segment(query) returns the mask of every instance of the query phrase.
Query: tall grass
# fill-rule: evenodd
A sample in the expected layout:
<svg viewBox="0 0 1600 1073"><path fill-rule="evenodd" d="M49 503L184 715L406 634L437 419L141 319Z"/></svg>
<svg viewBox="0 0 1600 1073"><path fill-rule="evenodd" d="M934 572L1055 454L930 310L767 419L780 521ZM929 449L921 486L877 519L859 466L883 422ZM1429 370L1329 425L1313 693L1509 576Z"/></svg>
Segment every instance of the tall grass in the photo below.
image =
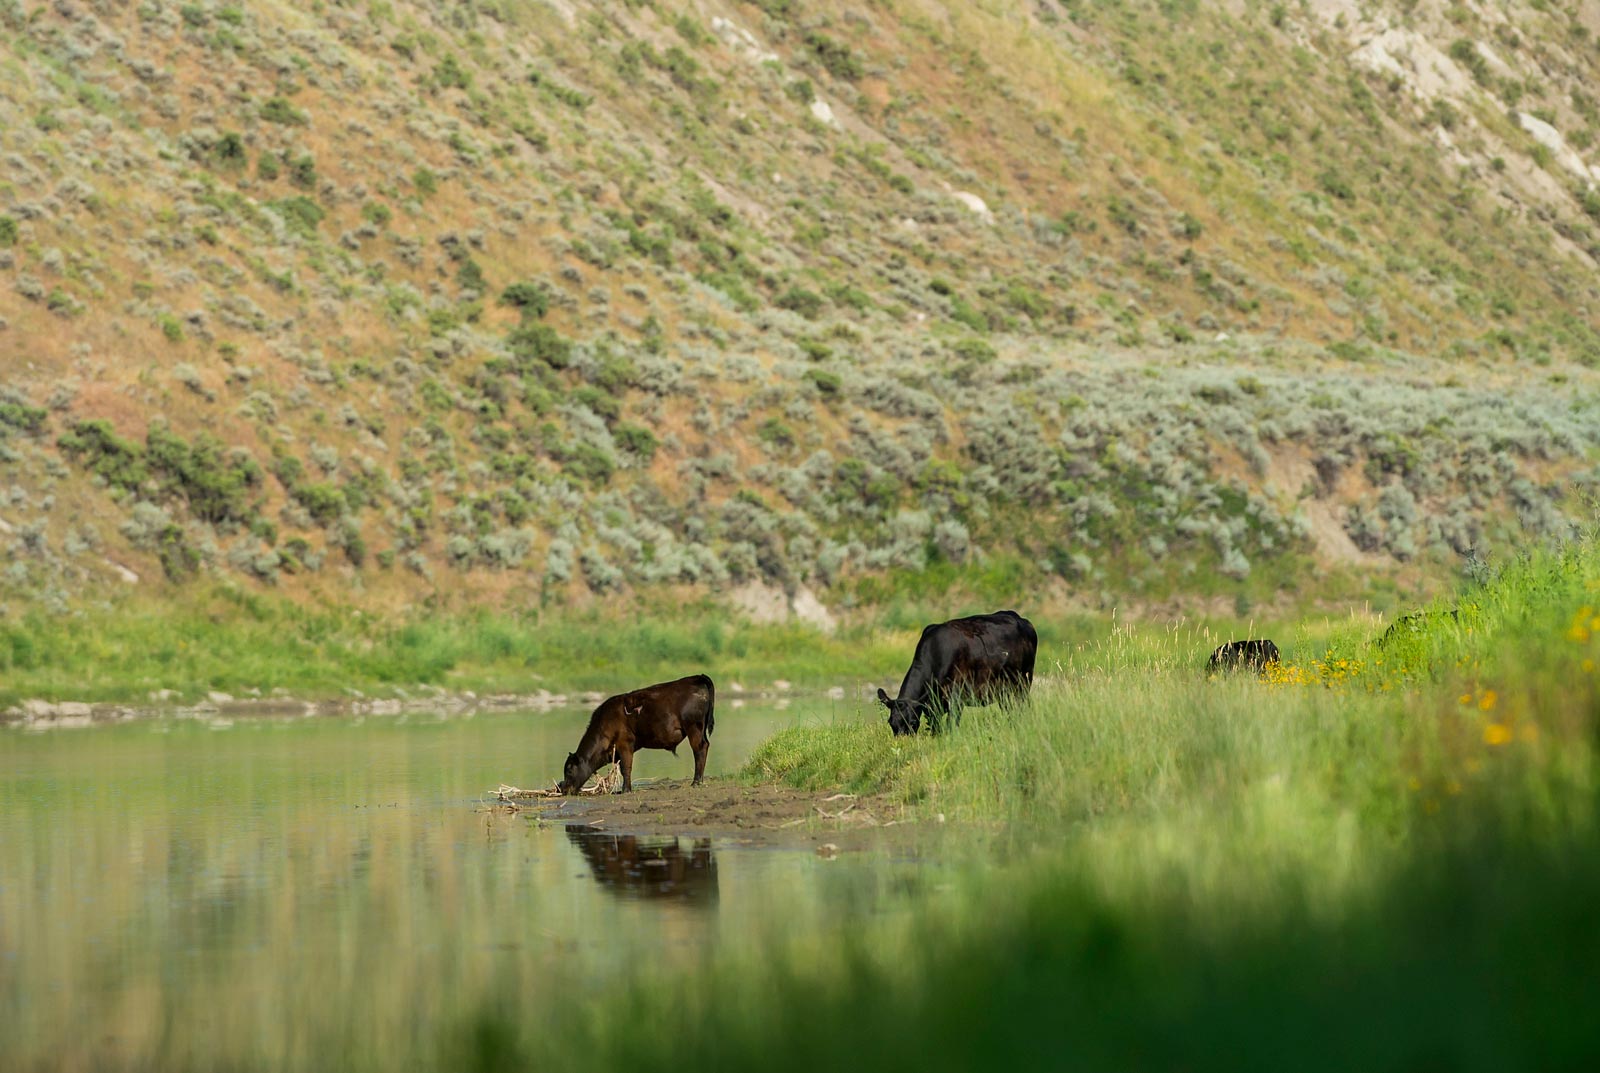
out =
<svg viewBox="0 0 1600 1073"><path fill-rule="evenodd" d="M1073 858L1088 865L1102 888L1130 894L1170 872L1196 896L1271 903L1284 896L1284 885L1307 884L1323 899L1334 902L1369 885L1409 849L1412 820L1424 802L1410 786L1442 784L1437 742L1472 730L1441 725L1445 720L1473 724L1477 711L1419 718L1428 705L1417 696L1301 688L1276 690L1248 680L1207 681L1188 666L1046 680L1036 687L1032 703L1015 708L969 709L958 732L894 740L881 720L784 731L758 750L744 773L752 780L883 793L954 822L993 830L1003 843L1025 850L1070 845Z"/></svg>
<svg viewBox="0 0 1600 1073"><path fill-rule="evenodd" d="M1360 617L1301 625L1285 648L1285 665L1266 676L1208 675L1201 668L1218 636L1203 627L1114 625L1101 640L1061 648L1024 705L968 710L955 733L896 739L887 734L880 714L823 728L796 728L775 736L751 757L746 776L807 787L843 785L853 790L890 793L969 820L1024 820L1042 815L1077 823L1112 811L1161 810L1210 796L1223 782L1230 795L1261 785L1379 798L1421 776L1437 747L1519 722L1535 736L1539 720L1565 720L1571 705L1541 706L1572 677L1590 677L1593 665L1584 647L1598 631L1588 625L1600 603L1600 546L1590 540L1564 551L1521 558L1454 598L1424 609L1415 626L1386 634L1378 622Z"/></svg>

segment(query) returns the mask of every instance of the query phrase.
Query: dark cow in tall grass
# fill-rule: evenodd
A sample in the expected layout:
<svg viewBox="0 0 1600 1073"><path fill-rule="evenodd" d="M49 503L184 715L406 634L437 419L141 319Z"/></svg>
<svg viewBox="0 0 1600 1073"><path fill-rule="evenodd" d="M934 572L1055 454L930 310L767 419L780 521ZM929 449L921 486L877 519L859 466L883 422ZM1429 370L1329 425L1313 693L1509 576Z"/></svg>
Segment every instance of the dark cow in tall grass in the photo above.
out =
<svg viewBox="0 0 1600 1073"><path fill-rule="evenodd" d="M1038 640L1030 621L1008 610L925 626L912 661L896 697L891 699L881 687L877 697L889 710L889 725L895 735L915 734L926 717L932 732L939 732L946 715L958 724L963 704L985 705L1007 698L1026 698L1031 687Z"/></svg>
<svg viewBox="0 0 1600 1073"><path fill-rule="evenodd" d="M1232 641L1218 647L1210 656L1207 666L1208 675L1224 671L1251 670L1263 674L1269 666L1280 662L1280 652L1274 641L1267 639L1253 639L1241 641Z"/></svg>
<svg viewBox="0 0 1600 1073"><path fill-rule="evenodd" d="M1416 611L1401 616L1387 628L1378 641L1378 647L1384 648L1399 640L1422 637L1442 627L1459 625L1461 620L1459 609L1443 609L1445 610Z"/></svg>
<svg viewBox="0 0 1600 1073"><path fill-rule="evenodd" d="M708 676L696 675L607 698L596 708L576 751L567 757L561 789L564 794L577 794L595 770L615 759L623 776L622 792L630 792L633 755L638 749L664 749L675 754L677 746L687 739L695 759L694 784L702 783L714 722L714 684Z"/></svg>

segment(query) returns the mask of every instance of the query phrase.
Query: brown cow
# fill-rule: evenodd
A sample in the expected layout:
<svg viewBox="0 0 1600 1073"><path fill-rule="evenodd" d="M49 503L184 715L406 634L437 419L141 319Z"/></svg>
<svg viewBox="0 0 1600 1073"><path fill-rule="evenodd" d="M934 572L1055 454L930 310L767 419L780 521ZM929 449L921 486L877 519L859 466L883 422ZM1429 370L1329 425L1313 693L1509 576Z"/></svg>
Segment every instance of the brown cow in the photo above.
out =
<svg viewBox="0 0 1600 1073"><path fill-rule="evenodd" d="M688 739L695 758L694 784L702 783L714 721L714 684L708 676L696 675L666 683L658 684L608 698L596 708L576 751L567 757L561 789L564 794L577 794L594 771L615 758L623 777L622 793L631 791L631 774L634 751L645 748L665 749L675 754L678 745Z"/></svg>

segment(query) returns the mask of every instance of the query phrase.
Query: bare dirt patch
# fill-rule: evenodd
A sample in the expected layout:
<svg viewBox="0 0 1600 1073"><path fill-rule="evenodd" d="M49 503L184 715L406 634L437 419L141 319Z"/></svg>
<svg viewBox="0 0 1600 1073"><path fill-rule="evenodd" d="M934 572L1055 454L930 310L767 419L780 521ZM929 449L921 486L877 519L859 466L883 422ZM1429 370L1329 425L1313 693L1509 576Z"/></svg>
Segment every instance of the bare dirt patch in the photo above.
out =
<svg viewBox="0 0 1600 1073"><path fill-rule="evenodd" d="M533 814L542 822L586 824L600 830L622 833L716 836L756 844L812 844L847 849L867 844L881 845L886 834L915 826L904 806L880 796L859 796L830 791L808 791L773 785L748 786L713 778L697 788L687 780L667 780L637 785L632 793L542 798L493 805Z"/></svg>
<svg viewBox="0 0 1600 1073"><path fill-rule="evenodd" d="M1304 502L1303 509L1309 524L1312 538L1321 557L1326 562L1367 564L1375 566L1383 563L1383 557L1362 551L1349 536L1339 515L1342 511L1342 505L1312 499Z"/></svg>

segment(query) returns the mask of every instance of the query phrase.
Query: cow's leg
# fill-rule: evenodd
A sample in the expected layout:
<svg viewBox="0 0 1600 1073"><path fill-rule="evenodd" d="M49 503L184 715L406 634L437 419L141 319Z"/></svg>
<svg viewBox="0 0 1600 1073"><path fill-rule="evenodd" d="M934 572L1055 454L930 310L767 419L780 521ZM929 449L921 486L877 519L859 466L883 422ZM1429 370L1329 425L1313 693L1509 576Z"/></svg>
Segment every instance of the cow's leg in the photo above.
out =
<svg viewBox="0 0 1600 1073"><path fill-rule="evenodd" d="M697 727L690 728L688 738L694 755L695 767L693 785L698 785L702 783L709 750L709 737L704 731L703 727Z"/></svg>
<svg viewBox="0 0 1600 1073"><path fill-rule="evenodd" d="M619 749L617 755L617 761L623 777L623 785L620 792L628 792L632 791L631 774L633 763L633 752L629 750L623 750Z"/></svg>

